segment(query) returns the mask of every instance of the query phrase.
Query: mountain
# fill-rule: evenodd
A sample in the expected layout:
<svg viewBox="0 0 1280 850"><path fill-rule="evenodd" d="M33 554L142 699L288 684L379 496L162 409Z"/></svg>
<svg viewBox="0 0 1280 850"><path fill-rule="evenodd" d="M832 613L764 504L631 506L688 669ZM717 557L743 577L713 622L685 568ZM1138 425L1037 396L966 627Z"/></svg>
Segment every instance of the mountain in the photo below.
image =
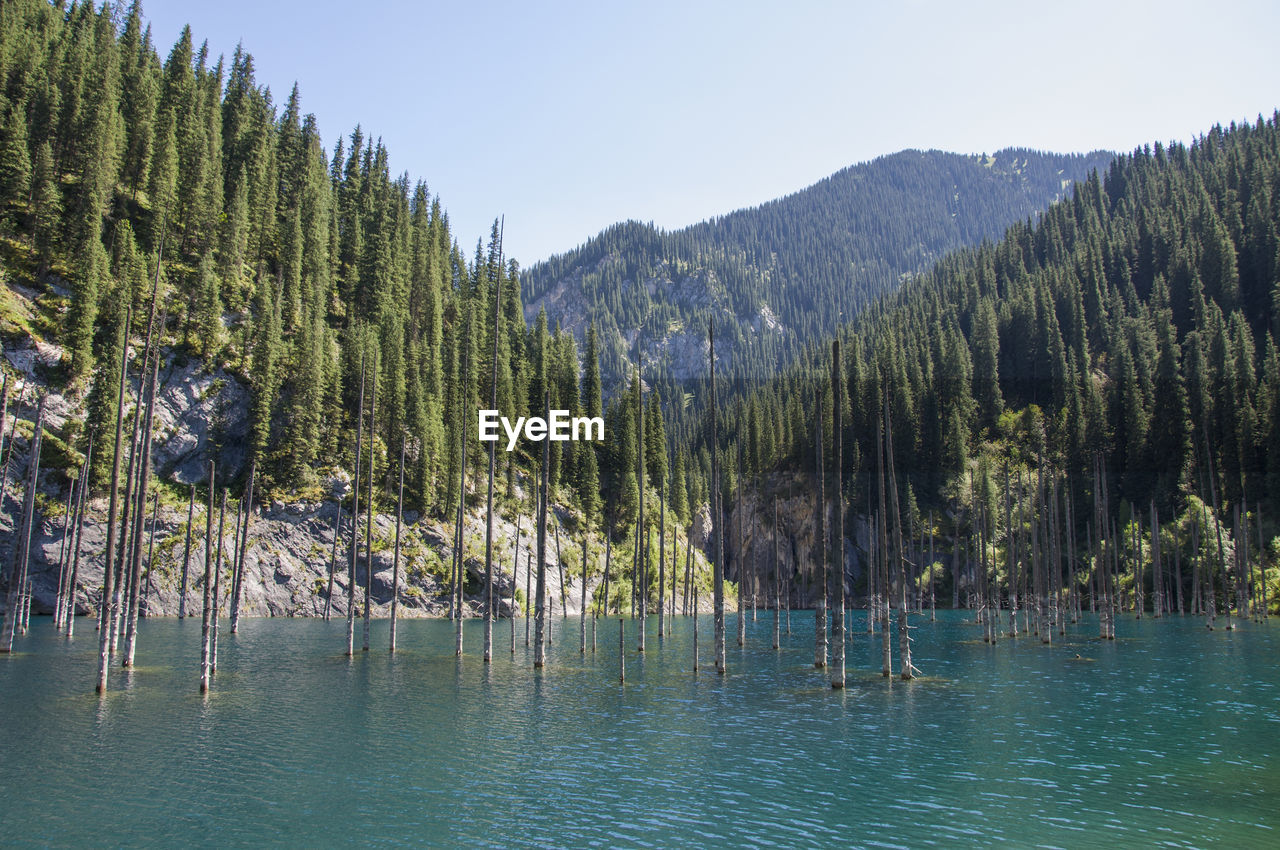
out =
<svg viewBox="0 0 1280 850"><path fill-rule="evenodd" d="M1105 168L1114 154L1062 155L1010 148L987 156L908 150L847 168L793 195L671 232L633 221L612 226L578 248L529 268L522 274L522 295L528 320L545 308L551 324L559 323L580 339L593 321L602 335L601 365L606 387L615 386L643 348L647 377L668 372L678 382L704 373L706 321L717 320L717 360L734 376L760 378L791 361L804 341L831 334L871 301L954 249L998 238L1011 223L1023 220L1059 198L1094 169Z"/></svg>
<svg viewBox="0 0 1280 850"><path fill-rule="evenodd" d="M860 316L840 334L843 463L840 475L852 513L896 512L881 501L879 434L889 432L906 536L918 539L932 510L936 529L953 540L981 534L1006 553L994 555L997 569L1039 534L1064 541L1057 563L1074 562L1078 548L1085 569L1099 528L1133 548L1159 519L1165 561L1217 565L1223 591L1258 592L1251 557L1274 552L1280 463L1280 113L1256 122L1214 128L1191 144L1149 145L1117 158L1103 174L1090 177L1033 222L1015 224L1001 241L953 253ZM756 389L740 405L721 405L722 492L736 494L735 480L758 483L768 505L772 477L814 494L815 418L823 418L827 443L832 433L832 347L829 338L805 350L795 365ZM1164 589L1148 543L1133 570L1158 601L1200 592L1199 584L1175 579ZM691 479L710 474L704 427L695 441ZM1266 572L1275 599L1277 570Z"/></svg>

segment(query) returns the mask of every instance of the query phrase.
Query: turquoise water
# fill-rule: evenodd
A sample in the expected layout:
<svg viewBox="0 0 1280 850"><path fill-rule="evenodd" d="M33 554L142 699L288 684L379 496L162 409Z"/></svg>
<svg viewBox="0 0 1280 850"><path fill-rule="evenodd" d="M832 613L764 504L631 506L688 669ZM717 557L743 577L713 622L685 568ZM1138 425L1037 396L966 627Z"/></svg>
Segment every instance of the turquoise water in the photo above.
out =
<svg viewBox="0 0 1280 850"><path fill-rule="evenodd" d="M223 632L215 690L204 699L198 692L199 621L143 621L135 673L115 671L106 699L93 696L96 635L81 622L71 644L53 635L50 620L38 617L12 657L0 657L0 839L2 845L340 845L355 842L452 846L810 846L1039 845L1280 846L1280 623L1208 633L1199 620L1121 620L1115 643L1098 642L1092 619L1051 649L1026 637L988 646L960 611L918 622L914 660L928 678L908 683L879 677L879 650L855 613L849 688L834 693L812 665L812 617L798 611L780 652L771 649L772 615L749 621L746 650L734 646L734 618L729 616L728 677L711 671L711 618L701 622L702 673L691 673L691 622L677 618L674 635L659 642L653 617L644 658L635 653L635 622L627 622L626 685L618 684L618 620L600 621L597 653L579 656L577 620L559 621L545 671L535 674L520 625L513 662L507 621L497 624L493 665L480 660L481 623L466 624L467 657L455 659L450 622L402 621L395 657L386 652L387 623L374 624L374 650L344 658L345 621L247 620L234 638Z"/></svg>

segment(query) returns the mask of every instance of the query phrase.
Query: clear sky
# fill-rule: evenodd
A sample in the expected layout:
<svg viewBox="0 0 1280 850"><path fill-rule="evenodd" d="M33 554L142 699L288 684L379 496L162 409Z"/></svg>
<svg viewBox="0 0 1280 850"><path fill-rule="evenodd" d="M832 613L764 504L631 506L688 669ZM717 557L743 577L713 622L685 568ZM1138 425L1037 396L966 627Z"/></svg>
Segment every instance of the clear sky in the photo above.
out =
<svg viewBox="0 0 1280 850"><path fill-rule="evenodd" d="M1280 4L1274 0L1022 2L971 0L967 2L694 2L452 2L289 0L143 1L160 55L166 57L184 22L217 53L230 55L240 40L254 57L258 82L270 86L279 105L297 80L304 110L316 114L327 148L359 123L390 150L392 171L424 179L441 198L467 254L497 216L505 213L507 253L526 265L574 247L615 221L638 218L671 229L795 191L845 166L911 147L978 153L1015 145L1053 151L1128 150L1150 141L1190 140L1214 124L1271 115L1280 104Z"/></svg>

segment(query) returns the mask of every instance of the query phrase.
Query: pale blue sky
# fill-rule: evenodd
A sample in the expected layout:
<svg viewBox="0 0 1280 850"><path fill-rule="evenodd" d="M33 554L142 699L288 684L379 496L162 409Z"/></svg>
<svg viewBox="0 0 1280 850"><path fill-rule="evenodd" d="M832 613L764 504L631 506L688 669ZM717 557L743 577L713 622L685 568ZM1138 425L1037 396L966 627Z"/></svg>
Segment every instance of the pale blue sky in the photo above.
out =
<svg viewBox="0 0 1280 850"><path fill-rule="evenodd" d="M258 81L270 85L279 104L298 80L305 111L316 113L327 149L358 122L389 146L392 170L424 178L446 206L465 252L505 213L507 253L526 265L575 246L614 221L634 218L672 229L797 190L843 167L909 147L980 153L1014 145L1054 151L1125 150L1157 140L1190 140L1213 124L1271 114L1280 104L1280 6L1274 0L1140 3L1110 2L666 2L347 2L274 0L143 0L162 59L187 21L196 37L228 57L240 40L255 58Z"/></svg>

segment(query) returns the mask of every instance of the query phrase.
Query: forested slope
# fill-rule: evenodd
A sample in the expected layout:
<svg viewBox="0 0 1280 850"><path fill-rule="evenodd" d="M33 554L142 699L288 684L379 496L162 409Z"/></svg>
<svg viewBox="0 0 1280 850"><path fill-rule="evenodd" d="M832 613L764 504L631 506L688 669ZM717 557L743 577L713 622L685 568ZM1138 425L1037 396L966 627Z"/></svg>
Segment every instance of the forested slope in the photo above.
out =
<svg viewBox="0 0 1280 850"><path fill-rule="evenodd" d="M1256 523L1258 503L1273 504L1280 493L1280 233L1280 129L1273 117L1211 130L1189 145L1150 145L1123 156L1032 222L1015 224L1001 240L952 254L869 310L844 332L844 486L855 511L873 511L878 422L886 399L899 476L908 487L909 519L918 523L927 508L946 509L958 528L984 498L998 517L1004 470L1059 476L1079 508L1077 534L1083 544L1094 503L1090 489L1100 477L1107 506L1122 518L1150 510L1191 524L1187 510L1218 500L1223 523L1239 508ZM829 346L815 345L795 368L755 392L746 405L722 410L726 493L739 473L814 469L814 414L821 410L830 435ZM697 466L709 470L702 434ZM741 468L734 461L738 443L744 448Z"/></svg>
<svg viewBox="0 0 1280 850"><path fill-rule="evenodd" d="M646 370L658 380L668 371L677 382L701 375L706 354L699 342L708 318L720 323L722 368L735 377L761 379L787 364L807 341L833 333L867 303L952 250L998 237L1010 223L1029 217L1069 190L1070 184L1109 162L1113 154L1059 155L1013 148L982 156L908 150L847 168L787 197L669 233L634 221L613 226L574 250L533 266L522 277L523 295L529 317L541 309L582 338L588 325L595 322L600 334L605 385L612 386L643 349Z"/></svg>

